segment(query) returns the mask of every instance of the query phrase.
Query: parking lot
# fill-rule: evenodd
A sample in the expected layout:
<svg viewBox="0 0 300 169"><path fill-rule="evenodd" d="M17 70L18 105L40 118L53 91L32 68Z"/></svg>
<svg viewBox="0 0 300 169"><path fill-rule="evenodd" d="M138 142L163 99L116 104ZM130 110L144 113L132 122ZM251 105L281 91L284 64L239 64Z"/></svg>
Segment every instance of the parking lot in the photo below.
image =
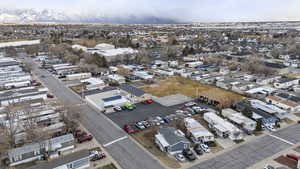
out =
<svg viewBox="0 0 300 169"><path fill-rule="evenodd" d="M106 114L107 118L108 117L118 125L121 127L128 124L133 124L139 121L145 120L145 119L158 116L163 117L167 116L168 115L173 114L176 110L178 108L183 105L179 105L168 107L164 106L158 103L155 102L151 104L146 104L140 103L136 104L136 109L132 110L133 111L127 110L123 110L120 112L113 112L115 113Z"/></svg>

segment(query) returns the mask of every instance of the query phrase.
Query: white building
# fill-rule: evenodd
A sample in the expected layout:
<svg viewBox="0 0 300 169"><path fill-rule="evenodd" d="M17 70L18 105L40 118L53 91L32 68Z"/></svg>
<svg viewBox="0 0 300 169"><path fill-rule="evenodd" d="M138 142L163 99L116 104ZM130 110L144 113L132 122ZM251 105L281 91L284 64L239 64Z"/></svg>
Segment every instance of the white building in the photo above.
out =
<svg viewBox="0 0 300 169"><path fill-rule="evenodd" d="M222 115L230 121L235 124L243 128L248 131L253 132L256 128L257 122L245 116L244 115L229 108L222 110Z"/></svg>
<svg viewBox="0 0 300 169"><path fill-rule="evenodd" d="M190 135L193 142L196 143L207 143L214 142L214 135L210 132L197 121L195 119L191 118L185 118L184 121L185 126L189 135Z"/></svg>
<svg viewBox="0 0 300 169"><path fill-rule="evenodd" d="M90 78L92 76L91 73L75 73L77 74L72 74L66 75L66 80L70 80L68 81L75 80L80 80Z"/></svg>
<svg viewBox="0 0 300 169"><path fill-rule="evenodd" d="M121 92L118 90L110 90L112 91L103 92L91 95L86 96L85 99L87 100L88 104L101 111L103 111L107 108L113 107L116 106L122 106L127 103L130 102L128 99L121 95Z"/></svg>
<svg viewBox="0 0 300 169"><path fill-rule="evenodd" d="M298 85L299 83L299 79L293 78L288 78L286 79L278 80L278 81L274 83L274 86L275 88L284 89L288 88L294 85Z"/></svg>
<svg viewBox="0 0 300 169"><path fill-rule="evenodd" d="M148 72L144 71L135 71L134 73L133 71L133 75L134 75L140 78L145 80L150 79L154 78L153 77L153 75L150 75Z"/></svg>
<svg viewBox="0 0 300 169"><path fill-rule="evenodd" d="M81 82L86 84L86 89L89 90L98 89L102 90L106 85L105 85L104 81L99 78L90 78L82 80L81 81Z"/></svg>
<svg viewBox="0 0 300 169"><path fill-rule="evenodd" d="M229 137L232 140L242 140L243 138L243 132L239 129L229 122L223 119L214 113L210 112L204 114L204 120L209 123L209 127L215 131L218 136L225 138Z"/></svg>
<svg viewBox="0 0 300 169"><path fill-rule="evenodd" d="M126 81L125 77L122 76L118 74L111 74L107 76L109 80L109 81L114 82L118 82L120 84L127 82Z"/></svg>
<svg viewBox="0 0 300 169"><path fill-rule="evenodd" d="M274 105L268 104L262 101L256 99L253 99L249 100L249 101L252 107L254 107L254 108L262 110L268 113L276 116L280 118L284 117L288 112L287 111L280 108Z"/></svg>

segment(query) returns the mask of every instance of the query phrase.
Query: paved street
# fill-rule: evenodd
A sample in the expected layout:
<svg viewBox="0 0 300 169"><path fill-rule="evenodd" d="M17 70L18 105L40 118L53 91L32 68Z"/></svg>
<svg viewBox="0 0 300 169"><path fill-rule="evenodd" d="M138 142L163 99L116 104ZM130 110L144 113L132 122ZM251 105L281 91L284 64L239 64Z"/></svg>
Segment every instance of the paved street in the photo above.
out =
<svg viewBox="0 0 300 169"><path fill-rule="evenodd" d="M81 113L81 122L85 128L89 130L97 140L97 141L103 145L111 142L126 135L122 130L111 122L107 117L102 114L97 112L85 104L80 105L82 102L79 96L74 93L64 86L63 83L44 70L40 70L36 64L33 63L32 70L36 76L40 77L41 75L46 76L40 79L45 86L61 101L69 105L78 105L80 106L76 106ZM127 169L162 169L164 168L158 161L154 159L131 140L127 138L106 147L106 149L115 160L119 163L122 168ZM32 63L33 61L27 57L24 62Z"/></svg>
<svg viewBox="0 0 300 169"><path fill-rule="evenodd" d="M109 145L105 147L111 155L120 165L123 169L163 169L164 167L156 160L137 145L131 140L127 138L123 139L126 134L106 116L94 110L85 104L82 104L82 101L79 96L75 94L67 88L58 80L45 71L38 69L37 65L33 65L33 72L39 76L44 75L44 78L40 78L44 85L48 87L53 94L57 96L58 99L70 105L78 105L78 111L80 111L82 115L82 123L95 137L102 145ZM268 135L260 137L255 140L240 146L232 150L223 153L213 158L197 164L189 169L244 169L291 146L289 143L296 143L300 142L300 124L296 124L278 131L272 134L273 136ZM26 59L26 62L32 62L32 60ZM121 141L113 142L118 139Z"/></svg>
<svg viewBox="0 0 300 169"><path fill-rule="evenodd" d="M256 163L281 151L287 148L293 146L286 142L296 143L300 142L300 124L295 124L295 125L288 127L274 133L272 134L274 135L280 138L280 139L267 135L259 138L255 140L222 154L212 159L205 161L194 166L189 169L244 169L249 167Z"/></svg>

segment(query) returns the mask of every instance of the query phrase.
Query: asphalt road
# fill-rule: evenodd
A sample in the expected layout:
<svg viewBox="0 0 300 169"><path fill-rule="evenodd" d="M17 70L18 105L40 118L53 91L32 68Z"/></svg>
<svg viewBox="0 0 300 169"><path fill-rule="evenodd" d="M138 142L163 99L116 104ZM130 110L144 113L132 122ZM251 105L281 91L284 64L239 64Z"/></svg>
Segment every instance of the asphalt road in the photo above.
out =
<svg viewBox="0 0 300 169"><path fill-rule="evenodd" d="M300 142L300 124L296 124L278 131L271 134L281 139L275 138L269 135L266 135L248 143L240 146L232 150L215 157L215 158L205 161L190 168L191 169L244 169L250 167L255 164L283 150L292 146L284 140L295 144Z"/></svg>
<svg viewBox="0 0 300 169"><path fill-rule="evenodd" d="M300 124L296 124L276 132L272 133L275 137L268 135L260 137L255 140L240 146L234 149L219 155L214 158L205 161L195 165L189 169L244 169L273 155L287 148L293 146L283 140L293 143L297 143L300 142ZM44 75L46 78L40 78L44 85L49 88L54 95L60 100L68 104L76 106L82 115L81 123L93 134L97 141L104 145L127 135L123 131L108 118L104 115L94 110L87 105L83 103L79 96L71 91L49 73L39 69L34 63L32 72L39 76ZM142 149L135 144L132 140L125 138L106 147L107 150L111 155L120 165L123 169L163 169L164 167L156 160ZM26 58L26 62L32 63L33 61Z"/></svg>
<svg viewBox="0 0 300 169"><path fill-rule="evenodd" d="M43 70L39 69L37 64L32 64L32 71L51 92L62 102L66 104L75 106L80 113L81 111L81 122L86 129L94 136L97 141L103 145L110 143L125 136L127 134L107 118L107 117L100 113L94 110L86 104L84 104L80 97L64 86L64 84L57 79L48 72ZM156 160L146 152L142 149L134 142L128 138L125 138L106 147L106 149L110 154L119 164L123 169L164 169L164 167ZM26 57L23 61L29 63L33 63L32 59ZM45 77L40 77L43 75Z"/></svg>

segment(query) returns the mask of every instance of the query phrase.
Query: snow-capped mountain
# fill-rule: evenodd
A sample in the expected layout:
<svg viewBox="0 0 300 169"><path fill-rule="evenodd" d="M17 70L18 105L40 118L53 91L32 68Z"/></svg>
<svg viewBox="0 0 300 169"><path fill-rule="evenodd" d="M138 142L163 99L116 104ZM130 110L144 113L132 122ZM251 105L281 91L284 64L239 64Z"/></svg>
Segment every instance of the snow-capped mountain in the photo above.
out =
<svg viewBox="0 0 300 169"><path fill-rule="evenodd" d="M0 23L10 23L25 22L23 23L30 22L71 22L92 23L96 23L129 24L164 24L177 23L177 21L173 19L169 18L165 18L153 16L137 16L133 15L123 16L109 16L93 14L78 14L80 13L75 14L67 13L54 10L44 9L45 10L27 9L0 9Z"/></svg>

